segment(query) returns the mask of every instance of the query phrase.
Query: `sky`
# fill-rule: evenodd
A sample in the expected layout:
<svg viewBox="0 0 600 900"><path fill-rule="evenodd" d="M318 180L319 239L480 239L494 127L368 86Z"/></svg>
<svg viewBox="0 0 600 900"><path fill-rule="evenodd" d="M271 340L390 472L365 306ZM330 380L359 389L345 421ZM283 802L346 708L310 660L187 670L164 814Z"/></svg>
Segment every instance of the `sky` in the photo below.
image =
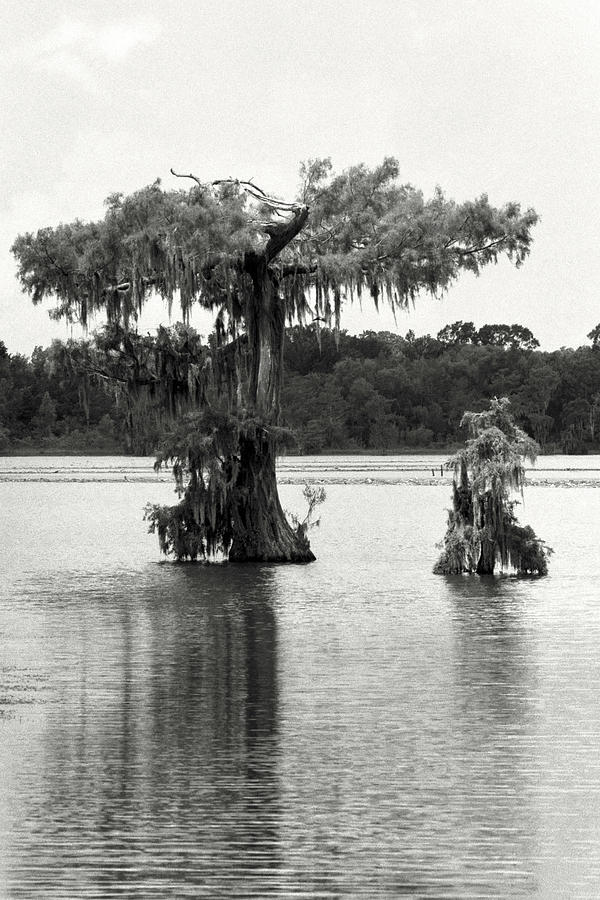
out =
<svg viewBox="0 0 600 900"><path fill-rule="evenodd" d="M293 200L301 160L330 156L337 171L362 161L373 166L390 154L399 160L401 177L430 195L437 185L459 202L487 193L494 206L514 200L540 213L530 257L519 270L504 261L476 276L465 274L442 298L420 297L413 308L394 317L386 309L377 314L369 303L345 309L341 325L355 334L367 329L436 334L445 324L459 320L483 323L516 323L529 327L545 350L590 343L585 336L600 320L600 183L600 2L593 0L299 0L126 0L1 0L0 109L0 338L11 353L24 353L79 332L49 319L47 307L34 307L19 286L10 246L18 234L68 221L103 217L103 200L114 191L131 192L160 177L167 188L183 186L168 171L194 172L203 182L225 177L253 178L265 190ZM159 303L151 303L141 325L145 330L167 320ZM206 334L209 323L198 321L199 329Z"/></svg>

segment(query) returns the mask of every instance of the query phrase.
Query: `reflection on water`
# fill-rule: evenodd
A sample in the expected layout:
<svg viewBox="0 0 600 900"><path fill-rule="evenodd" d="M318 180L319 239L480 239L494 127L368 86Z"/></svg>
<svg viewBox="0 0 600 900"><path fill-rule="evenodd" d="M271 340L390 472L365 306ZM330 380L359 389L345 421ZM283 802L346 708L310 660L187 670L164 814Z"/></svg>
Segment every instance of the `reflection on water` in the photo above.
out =
<svg viewBox="0 0 600 900"><path fill-rule="evenodd" d="M468 834L469 856L484 856L490 869L501 860L511 859L511 883L529 897L537 886L534 874L538 840L534 792L540 776L539 765L535 750L535 698L537 674L526 628L526 598L520 593L517 581L511 584L492 578L475 579L448 577L446 581L452 603L452 620L456 640L455 671L456 711L455 726L459 741L457 781L460 785L461 817Z"/></svg>
<svg viewBox="0 0 600 900"><path fill-rule="evenodd" d="M7 876L13 896L121 896L127 884L126 896L167 896L172 884L203 887L207 896L241 896L244 890L251 894L254 876L279 866L277 826L279 794L276 769L278 752L276 626L273 605L273 578L270 570L228 572L224 592L222 572L181 566L161 569L161 578L82 591L76 580L66 582L45 618L46 640L53 645L53 657L45 661L54 690L35 757L23 760L18 808L15 812ZM38 597L48 603L53 587L38 582Z"/></svg>
<svg viewBox="0 0 600 900"><path fill-rule="evenodd" d="M66 485L61 493L48 484L3 485L5 577L0 584L0 896L8 898L347 897L597 897L600 880L600 712L600 629L595 570L578 574L576 560L591 552L600 518L600 491L580 505L565 538L566 501L549 507L545 488L528 501L527 518L557 550L551 578L541 580L442 578L431 575L436 540L443 531L447 491L415 486L330 487L321 530L314 535L319 561L308 567L158 565L153 539L140 534L139 513L149 486ZM284 504L293 508L301 488L285 487Z"/></svg>

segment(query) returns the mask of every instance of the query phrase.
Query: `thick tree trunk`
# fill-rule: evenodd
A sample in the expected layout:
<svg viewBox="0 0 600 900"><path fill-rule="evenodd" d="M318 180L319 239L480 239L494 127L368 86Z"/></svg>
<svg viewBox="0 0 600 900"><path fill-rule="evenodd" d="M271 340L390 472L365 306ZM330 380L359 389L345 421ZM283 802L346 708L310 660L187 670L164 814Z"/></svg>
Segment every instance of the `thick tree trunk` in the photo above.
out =
<svg viewBox="0 0 600 900"><path fill-rule="evenodd" d="M482 575L491 575L494 571L496 560L496 543L494 540L487 538L483 538L481 545L481 551L477 566L477 574Z"/></svg>
<svg viewBox="0 0 600 900"><path fill-rule="evenodd" d="M476 570L478 575L493 575L496 564L497 549L498 517L497 502L492 492L488 491L478 499L478 511L477 520L481 534L481 548Z"/></svg>
<svg viewBox="0 0 600 900"><path fill-rule="evenodd" d="M316 559L304 534L293 531L285 516L278 495L275 466L275 448L272 439L266 435L262 437L242 439L240 472L237 480L233 526L234 538L229 553L229 560L236 562L258 561L279 562L309 562Z"/></svg>
<svg viewBox="0 0 600 900"><path fill-rule="evenodd" d="M285 309L267 264L300 229L306 220L306 211L299 211L294 220L282 227L273 227L269 243L264 254L249 254L246 259L246 270L253 281L253 297L248 302L246 314L250 366L247 413L257 423L240 440L240 466L236 484L233 517L234 538L229 553L229 561L311 562L315 559L304 531L292 529L285 516L278 495L276 476L276 440L271 430L279 421L285 327Z"/></svg>

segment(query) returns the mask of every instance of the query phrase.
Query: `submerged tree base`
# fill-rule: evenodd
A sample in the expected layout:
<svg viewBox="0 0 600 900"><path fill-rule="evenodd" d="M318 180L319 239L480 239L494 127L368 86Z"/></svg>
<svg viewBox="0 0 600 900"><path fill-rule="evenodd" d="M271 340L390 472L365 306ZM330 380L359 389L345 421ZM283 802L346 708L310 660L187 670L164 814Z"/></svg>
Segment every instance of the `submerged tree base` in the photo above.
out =
<svg viewBox="0 0 600 900"><path fill-rule="evenodd" d="M262 562L305 563L315 561L307 535L312 509L325 495L311 502L312 493L304 494L309 503L309 514L301 524L296 518L291 525L281 506L277 487L273 428L266 428L255 420L241 420L226 414L196 413L185 418L167 439L155 467L172 463L180 502L173 506L147 505L146 512L150 532L157 533L161 551L179 561L194 560L228 559L232 562Z"/></svg>
<svg viewBox="0 0 600 900"><path fill-rule="evenodd" d="M493 575L500 555L500 549L497 543L481 537L480 533L470 525L461 530L455 527L450 527L444 539L442 552L433 570L434 574L447 575L471 574L486 575ZM538 537L530 526L521 526L515 521L505 523L503 538L510 549L506 568L511 570L510 574L523 577L543 576L548 574L548 557L553 551ZM488 546L483 545L484 539Z"/></svg>
<svg viewBox="0 0 600 900"><path fill-rule="evenodd" d="M200 560L205 561L217 561L219 557L236 563L253 562L288 563L312 563L316 558L312 551L304 527L293 530L281 512L281 517L275 516L269 520L270 535L248 531L229 542L226 536L216 544L207 543L205 524L196 521L189 503L185 500L173 506L149 505L146 509L145 518L150 522L149 531L158 535L161 552L179 562Z"/></svg>
<svg viewBox="0 0 600 900"><path fill-rule="evenodd" d="M283 550L279 547L272 550L259 553L249 552L245 552L243 548L241 549L232 548L228 557L229 562L240 563L260 562L277 563L293 563L300 564L312 562L316 560L315 556L312 552L308 541L306 539L304 547L299 541L297 546L290 546Z"/></svg>

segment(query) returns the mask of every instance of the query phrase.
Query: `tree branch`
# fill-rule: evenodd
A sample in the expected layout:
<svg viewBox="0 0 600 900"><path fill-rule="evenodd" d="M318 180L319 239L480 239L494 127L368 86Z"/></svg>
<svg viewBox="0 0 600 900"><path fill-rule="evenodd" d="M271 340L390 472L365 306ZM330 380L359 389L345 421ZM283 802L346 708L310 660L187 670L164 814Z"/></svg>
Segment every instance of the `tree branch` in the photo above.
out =
<svg viewBox="0 0 600 900"><path fill-rule="evenodd" d="M61 272L63 276L67 277L71 277L74 273L68 270L65 270L56 259L53 258L48 251L47 244L44 242L42 245L45 254L50 263L54 266Z"/></svg>
<svg viewBox="0 0 600 900"><path fill-rule="evenodd" d="M279 274L281 278L299 275L308 275L315 274L317 270L317 263L311 264L288 264L282 267Z"/></svg>
<svg viewBox="0 0 600 900"><path fill-rule="evenodd" d="M223 184L233 184L241 186L251 196L256 200L266 205L275 210L284 210L290 212L295 212L301 208L301 205L296 202L290 203L270 197L260 188L250 181L231 179L221 179L211 182L212 186Z"/></svg>
<svg viewBox="0 0 600 900"><path fill-rule="evenodd" d="M105 294L110 292L125 293L131 289L131 281L123 281L115 285L114 284L108 285L103 289L102 293ZM157 283L159 280L158 276L144 276L140 279L145 286L149 286Z"/></svg>
<svg viewBox="0 0 600 900"><path fill-rule="evenodd" d="M469 255L488 250L501 243L507 238L505 234L499 238L487 244L469 248L464 250L459 248L454 249L454 252L460 255Z"/></svg>
<svg viewBox="0 0 600 900"><path fill-rule="evenodd" d="M460 233L466 225L470 218L470 215L467 215L459 227L458 233L454 238L450 238L444 245L444 248L447 249L459 239Z"/></svg>
<svg viewBox="0 0 600 900"><path fill-rule="evenodd" d="M245 349L248 345L248 337L246 333L242 333L236 338L224 344L222 344L214 348L209 348L208 355L219 354L224 357L231 355L235 355L235 352L240 348Z"/></svg>
<svg viewBox="0 0 600 900"><path fill-rule="evenodd" d="M211 182L211 186L217 186L223 184L232 184L240 186L256 200L266 205L275 210L284 210L288 212L295 212L301 208L301 204L294 202L290 203L273 198L269 196L251 180L249 181L231 178L215 180ZM171 166L170 172L176 177L181 178L189 178L195 181L201 188L205 187L198 177L192 174L184 174L176 173Z"/></svg>
<svg viewBox="0 0 600 900"><path fill-rule="evenodd" d="M268 263L277 256L299 233L307 222L309 211L307 205L297 208L292 219L283 223L273 224L264 229L269 236L269 240L265 249L265 254Z"/></svg>
<svg viewBox="0 0 600 900"><path fill-rule="evenodd" d="M76 361L71 358L71 364L76 372L86 375L101 378L112 383L116 382L120 384L127 385L131 385L131 380L119 375L107 371L91 364ZM158 383L161 380L157 378L136 378L135 383L141 385L146 385Z"/></svg>
<svg viewBox="0 0 600 900"><path fill-rule="evenodd" d="M203 183L195 175L191 174L177 174L171 167L170 171L175 177L182 178L188 178L194 180L202 190L204 187Z"/></svg>

